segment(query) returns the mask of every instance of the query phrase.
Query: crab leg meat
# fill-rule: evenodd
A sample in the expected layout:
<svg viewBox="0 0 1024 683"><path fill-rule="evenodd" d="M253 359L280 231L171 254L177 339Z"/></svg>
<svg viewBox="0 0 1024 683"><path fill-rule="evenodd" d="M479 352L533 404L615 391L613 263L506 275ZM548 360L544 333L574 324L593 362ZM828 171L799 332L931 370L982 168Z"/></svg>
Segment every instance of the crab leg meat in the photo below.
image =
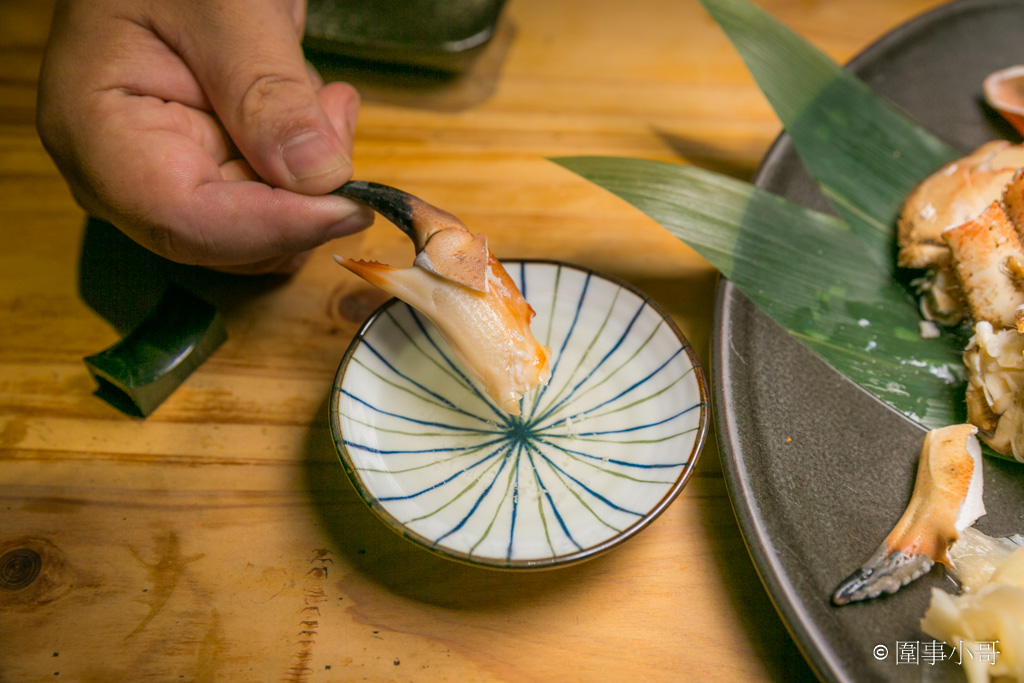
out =
<svg viewBox="0 0 1024 683"><path fill-rule="evenodd" d="M963 531L985 513L982 497L981 449L976 437L977 428L969 423L945 427L928 432L924 439L913 493L909 504L898 522L869 560L839 585L832 598L834 604L841 605L894 592L928 572L936 561L951 567L949 549Z"/></svg>
<svg viewBox="0 0 1024 683"><path fill-rule="evenodd" d="M1024 390L1024 336L1014 329L996 329L989 322L983 321L975 325L973 335L963 355L969 381L966 393L967 417L969 422L979 427L981 440L1000 454L1014 457L1017 461L1024 461L1024 402L1021 397Z"/></svg>

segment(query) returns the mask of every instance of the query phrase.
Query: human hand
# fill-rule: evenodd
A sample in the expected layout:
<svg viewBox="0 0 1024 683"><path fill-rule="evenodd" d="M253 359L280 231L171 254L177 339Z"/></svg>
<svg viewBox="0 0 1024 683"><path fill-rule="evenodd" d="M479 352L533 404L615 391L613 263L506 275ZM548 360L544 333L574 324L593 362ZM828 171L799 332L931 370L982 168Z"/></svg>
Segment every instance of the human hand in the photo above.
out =
<svg viewBox="0 0 1024 683"><path fill-rule="evenodd" d="M305 14L305 0L59 0L40 78L37 124L41 139L68 182L75 198L89 214L113 223L135 241L170 260L237 272L286 272L299 267L307 251L328 240L369 226L373 220L372 212L349 200L326 194L351 178L352 136L359 105L356 89L344 83L323 84L306 64L300 46Z"/></svg>

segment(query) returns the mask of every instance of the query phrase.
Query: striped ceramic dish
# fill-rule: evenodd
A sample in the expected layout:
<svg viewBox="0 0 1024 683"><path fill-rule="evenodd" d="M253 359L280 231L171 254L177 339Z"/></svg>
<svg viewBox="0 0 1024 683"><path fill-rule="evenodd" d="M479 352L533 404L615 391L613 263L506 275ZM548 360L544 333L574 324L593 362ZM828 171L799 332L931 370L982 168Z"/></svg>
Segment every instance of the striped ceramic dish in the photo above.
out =
<svg viewBox="0 0 1024 683"><path fill-rule="evenodd" d="M531 326L536 338L552 349L550 384L523 397L521 417L502 412L466 373L431 324L405 304L393 299L375 312L358 333L339 366L330 405L331 430L344 468L363 500L393 529L428 549L460 561L497 568L544 568L569 564L598 555L637 533L670 504L686 483L705 440L709 419L706 384L700 365L683 335L659 306L631 286L578 267L547 261L506 261L505 267L537 314Z"/></svg>

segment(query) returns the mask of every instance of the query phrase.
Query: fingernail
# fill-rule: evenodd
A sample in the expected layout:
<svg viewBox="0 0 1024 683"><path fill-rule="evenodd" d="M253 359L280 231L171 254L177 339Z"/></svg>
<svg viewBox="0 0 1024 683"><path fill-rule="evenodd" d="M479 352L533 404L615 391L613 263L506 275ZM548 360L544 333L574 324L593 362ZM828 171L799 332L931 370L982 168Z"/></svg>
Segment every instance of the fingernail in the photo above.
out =
<svg viewBox="0 0 1024 683"><path fill-rule="evenodd" d="M373 212L363 207L359 207L355 212L336 223L331 226L328 231L332 238L344 236L364 229L373 224L375 216Z"/></svg>
<svg viewBox="0 0 1024 683"><path fill-rule="evenodd" d="M282 145L280 154L288 170L295 180L301 180L320 176L335 172L347 164L348 160L335 147L326 135L318 131L311 131L295 136Z"/></svg>
<svg viewBox="0 0 1024 683"><path fill-rule="evenodd" d="M346 103L345 111L346 115L346 120L348 127L349 134L355 133L360 106L360 100L358 97L354 97Z"/></svg>
<svg viewBox="0 0 1024 683"><path fill-rule="evenodd" d="M305 64L307 75L314 88L317 89L321 88L325 84L319 72L313 64L307 60Z"/></svg>

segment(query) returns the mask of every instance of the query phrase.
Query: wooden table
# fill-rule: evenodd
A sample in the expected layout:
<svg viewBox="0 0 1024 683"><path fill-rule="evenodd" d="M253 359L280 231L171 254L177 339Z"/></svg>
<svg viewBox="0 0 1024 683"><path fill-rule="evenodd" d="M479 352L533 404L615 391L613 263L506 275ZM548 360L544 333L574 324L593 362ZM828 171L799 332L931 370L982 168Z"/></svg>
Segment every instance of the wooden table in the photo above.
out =
<svg viewBox="0 0 1024 683"><path fill-rule="evenodd" d="M576 567L540 573L502 573L463 566L432 556L388 531L358 499L336 460L325 410L335 369L354 332L382 297L330 261L334 252L400 264L412 256L404 237L384 221L363 233L325 246L290 280L237 278L159 263L86 221L35 135L35 81L52 6L41 0L0 1L0 555L28 547L42 558L42 573L23 589L0 588L0 681L226 680L253 681L406 680L792 680L811 676L760 584L733 517L712 435L688 488L654 524L620 549ZM612 154L690 163L747 179L780 127L726 38L694 0L509 0L498 36L466 77L443 80L350 67L339 69L365 93L355 150L357 177L394 184L450 210L489 238L498 256L556 258L600 270L645 289L672 314L707 364L716 275L702 259L631 207L546 160L550 156ZM82 359L115 343L131 318L125 307L170 278L213 300L224 314L230 339L147 420L130 418L99 399ZM763 0L760 4L838 60L844 62L891 27L940 3L936 0Z"/></svg>

